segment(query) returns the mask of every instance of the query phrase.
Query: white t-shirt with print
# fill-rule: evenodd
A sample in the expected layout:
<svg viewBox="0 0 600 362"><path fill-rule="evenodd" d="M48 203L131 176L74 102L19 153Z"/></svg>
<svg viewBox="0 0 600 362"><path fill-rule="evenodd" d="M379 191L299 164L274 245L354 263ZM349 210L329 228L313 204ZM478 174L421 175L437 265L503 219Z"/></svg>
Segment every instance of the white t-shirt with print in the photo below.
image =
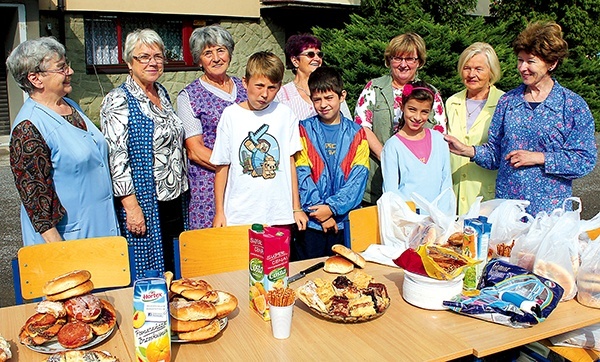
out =
<svg viewBox="0 0 600 362"><path fill-rule="evenodd" d="M230 165L224 199L224 208L227 225L237 225L257 223L272 225L285 225L294 223L292 197L290 157L301 149L298 124L298 119L290 108L277 102L272 102L266 109L259 111L251 111L234 104L225 108L218 125L216 138L210 162L216 165Z"/></svg>

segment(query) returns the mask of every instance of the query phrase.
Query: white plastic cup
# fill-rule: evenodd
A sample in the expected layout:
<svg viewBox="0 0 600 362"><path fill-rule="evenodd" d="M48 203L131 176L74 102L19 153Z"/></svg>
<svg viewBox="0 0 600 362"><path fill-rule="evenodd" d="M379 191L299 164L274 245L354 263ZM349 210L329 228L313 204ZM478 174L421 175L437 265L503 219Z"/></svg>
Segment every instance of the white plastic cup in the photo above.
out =
<svg viewBox="0 0 600 362"><path fill-rule="evenodd" d="M273 336L277 339L285 339L289 338L291 331L291 326L293 311L294 304L290 304L292 305L282 307L269 305L269 309Z"/></svg>

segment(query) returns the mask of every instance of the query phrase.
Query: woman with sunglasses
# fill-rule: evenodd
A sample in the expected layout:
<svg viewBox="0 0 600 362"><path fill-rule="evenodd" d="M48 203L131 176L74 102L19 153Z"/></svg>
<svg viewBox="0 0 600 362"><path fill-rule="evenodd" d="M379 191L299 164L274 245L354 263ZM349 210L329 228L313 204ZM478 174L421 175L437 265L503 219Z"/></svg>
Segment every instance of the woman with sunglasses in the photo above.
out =
<svg viewBox="0 0 600 362"><path fill-rule="evenodd" d="M165 49L163 41L154 30L144 29L128 33L124 46L123 57L129 69L129 75L123 84L109 92L103 101L100 114L102 129L109 145L109 156L118 216L122 232L134 249L136 279L143 277L146 270L174 270L173 249L173 238L178 236L184 229L184 216L187 210L187 198L188 182L186 174L186 160L183 147L184 133L182 122L173 109L167 90L156 81L163 74L165 61Z"/></svg>
<svg viewBox="0 0 600 362"><path fill-rule="evenodd" d="M29 245L73 239L120 235L113 203L111 178L108 165L108 147L100 131L75 102L66 97L72 90L71 78L74 72L65 56L65 47L53 38L43 37L38 39L25 41L12 51L7 60L8 69L21 89L30 95L14 120L10 141L10 164L22 203L21 212L21 223L23 243Z"/></svg>
<svg viewBox="0 0 600 362"><path fill-rule="evenodd" d="M424 40L417 33L406 33L395 37L389 43L385 50L384 55L385 66L390 69L390 73L378 78L369 81L359 96L355 110L355 122L363 126L366 132L370 150L370 170L367 184L363 199L363 205L374 205L382 194L381 152L384 144L398 129L399 122L402 118L402 90L405 85L414 81L418 81L417 71L426 63L426 49ZM433 128L443 133L446 131L446 119L441 96L435 88L429 85L435 91L433 107L426 127Z"/></svg>
<svg viewBox="0 0 600 362"><path fill-rule="evenodd" d="M300 120L302 120L317 115L310 97L310 92L308 86L308 78L312 72L323 64L323 59L324 55L321 49L321 40L310 34L291 35L285 46L285 51L287 68L292 70L295 77L293 81L282 86L277 95L276 100L281 103L285 104L291 108ZM351 113L345 101L341 105L341 112L347 118L351 119Z"/></svg>

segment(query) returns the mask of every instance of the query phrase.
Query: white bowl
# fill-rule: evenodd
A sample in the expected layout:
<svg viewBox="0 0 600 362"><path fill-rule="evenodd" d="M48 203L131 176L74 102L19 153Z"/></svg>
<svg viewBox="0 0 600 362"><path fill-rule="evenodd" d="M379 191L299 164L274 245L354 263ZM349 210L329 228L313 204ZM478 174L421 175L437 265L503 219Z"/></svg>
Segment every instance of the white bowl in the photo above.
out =
<svg viewBox="0 0 600 362"><path fill-rule="evenodd" d="M405 270L402 294L405 301L415 306L426 309L433 310L442 310L449 309L443 305L443 300L449 300L462 292L464 273L451 280L439 280L409 272Z"/></svg>

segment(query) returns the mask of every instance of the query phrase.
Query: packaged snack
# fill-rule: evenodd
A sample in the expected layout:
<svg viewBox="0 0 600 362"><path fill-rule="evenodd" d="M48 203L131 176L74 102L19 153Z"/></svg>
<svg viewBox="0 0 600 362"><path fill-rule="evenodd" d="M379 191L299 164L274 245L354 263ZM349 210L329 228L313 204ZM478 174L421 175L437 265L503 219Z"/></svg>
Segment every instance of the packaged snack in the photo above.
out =
<svg viewBox="0 0 600 362"><path fill-rule="evenodd" d="M289 273L290 243L290 231L284 228L270 227L264 227L259 224L254 224L249 231L249 293L250 307L262 316L265 321L270 321L269 307L267 301L267 293L274 288L283 288L287 287L287 280Z"/></svg>

